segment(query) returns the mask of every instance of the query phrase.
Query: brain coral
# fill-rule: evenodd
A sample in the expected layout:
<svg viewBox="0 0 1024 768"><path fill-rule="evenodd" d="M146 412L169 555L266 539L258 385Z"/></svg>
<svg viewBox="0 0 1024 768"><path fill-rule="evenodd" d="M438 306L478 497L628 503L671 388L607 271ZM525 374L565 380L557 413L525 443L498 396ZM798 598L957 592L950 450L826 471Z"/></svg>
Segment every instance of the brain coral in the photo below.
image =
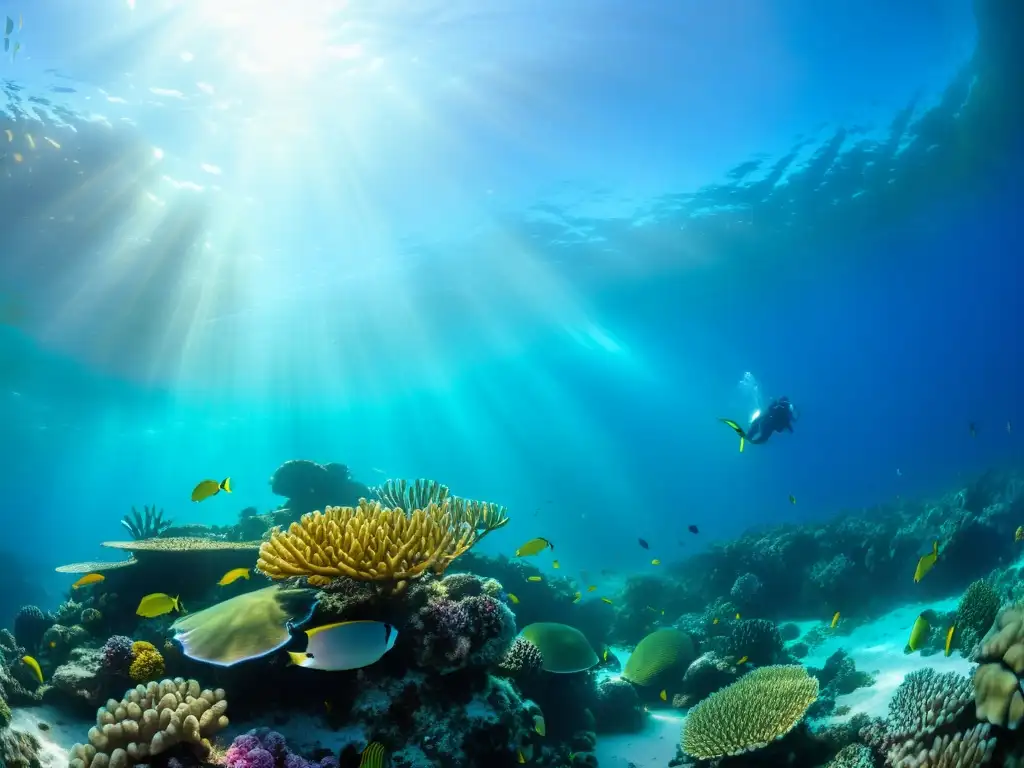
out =
<svg viewBox="0 0 1024 768"><path fill-rule="evenodd" d="M584 635L573 627L563 624L551 622L537 622L523 628L521 636L536 646L541 654L544 671L555 673L574 673L589 669L597 664L599 659Z"/></svg>
<svg viewBox="0 0 1024 768"><path fill-rule="evenodd" d="M623 678L638 685L649 685L670 670L677 670L681 675L697 656L695 646L689 635L676 629L668 628L656 630L642 639L630 656L622 673Z"/></svg>
<svg viewBox="0 0 1024 768"><path fill-rule="evenodd" d="M799 665L777 665L757 669L731 685L713 694L690 710L682 731L681 745L684 752L699 759L708 760L757 750L784 736L799 722L818 694L818 681Z"/></svg>

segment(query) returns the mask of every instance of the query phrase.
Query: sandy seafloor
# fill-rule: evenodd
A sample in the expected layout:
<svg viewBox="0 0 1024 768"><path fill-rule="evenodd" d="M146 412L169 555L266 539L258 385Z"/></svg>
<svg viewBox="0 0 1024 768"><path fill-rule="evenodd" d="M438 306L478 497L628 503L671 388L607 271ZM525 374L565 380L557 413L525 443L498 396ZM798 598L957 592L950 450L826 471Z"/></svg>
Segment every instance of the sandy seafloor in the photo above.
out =
<svg viewBox="0 0 1024 768"><path fill-rule="evenodd" d="M903 650L915 619L924 610L955 611L958 597L944 601L905 605L874 621L858 627L847 635L835 635L813 650L802 662L807 667L822 667L829 656L842 647L854 658L857 669L871 673L876 677L875 685L837 698L837 705L850 707L849 714L832 720L837 723L862 711L870 716L885 717L892 694L908 672L930 666L941 672L951 671L969 673L973 665L957 653L948 658L941 655L904 654ZM596 754L601 768L665 766L674 758L685 716L677 710L664 708L651 711L643 731L635 734L599 736ZM70 718L49 706L15 709L12 727L34 733L44 745L45 767L64 768L67 764L67 750L76 742L83 741L93 721ZM326 729L319 718L305 714L295 715L287 722L280 722L280 716L267 715L261 722L234 722L222 738L226 740L251 727L269 725L282 732L293 748L300 752L319 746L336 749L361 736L361 727L333 731ZM803 633L815 626L816 622L797 622ZM625 649L613 649L623 664L629 654ZM50 725L48 732L38 729L39 721Z"/></svg>

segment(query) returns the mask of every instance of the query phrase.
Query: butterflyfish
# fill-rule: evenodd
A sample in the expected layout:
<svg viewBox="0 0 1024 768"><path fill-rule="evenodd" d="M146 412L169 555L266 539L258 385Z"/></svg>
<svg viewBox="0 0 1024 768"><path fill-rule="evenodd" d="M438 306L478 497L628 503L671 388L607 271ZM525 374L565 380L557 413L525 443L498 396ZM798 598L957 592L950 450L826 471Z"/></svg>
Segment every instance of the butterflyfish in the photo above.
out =
<svg viewBox="0 0 1024 768"><path fill-rule="evenodd" d="M227 477L219 483L217 481L208 479L200 482L196 485L191 494L191 500L196 503L200 502L217 494L222 490L228 493L232 492L230 477Z"/></svg>
<svg viewBox="0 0 1024 768"><path fill-rule="evenodd" d="M1019 526L1015 532L1015 542L1019 542L1024 540L1024 526Z"/></svg>
<svg viewBox="0 0 1024 768"><path fill-rule="evenodd" d="M518 597L512 593L507 593L507 596L510 602L515 605L515 604L519 604L520 601Z"/></svg>
<svg viewBox="0 0 1024 768"><path fill-rule="evenodd" d="M538 575L532 575L527 578L527 581L532 582L538 582L542 581L542 577Z"/></svg>
<svg viewBox="0 0 1024 768"><path fill-rule="evenodd" d="M655 566L659 566L661 564L661 560L656 558L651 560L651 565Z"/></svg>
<svg viewBox="0 0 1024 768"><path fill-rule="evenodd" d="M106 579L102 574L96 573L89 573L80 578L72 584L72 588L75 589L85 586L102 582Z"/></svg>
<svg viewBox="0 0 1024 768"><path fill-rule="evenodd" d="M398 632L392 625L378 621L358 620L331 624L306 630L307 647L305 652L290 651L289 656L293 665L325 671L337 671L363 668L376 662L394 646Z"/></svg>
<svg viewBox="0 0 1024 768"><path fill-rule="evenodd" d="M556 558L552 563L552 567L555 569L559 569L560 568L560 564L558 560Z"/></svg>
<svg viewBox="0 0 1024 768"><path fill-rule="evenodd" d="M744 452L746 434L745 436L745 430L738 424L734 421L728 419L720 418L719 421L723 423L735 432L740 437L739 448L740 453Z"/></svg>
<svg viewBox="0 0 1024 768"><path fill-rule="evenodd" d="M591 585L587 587L587 592L592 592L596 591L597 587L596 585Z"/></svg>
<svg viewBox="0 0 1024 768"><path fill-rule="evenodd" d="M791 493L788 498L789 498L790 503L795 505L797 501L795 496Z"/></svg>
<svg viewBox="0 0 1024 768"><path fill-rule="evenodd" d="M237 568L229 571L218 581L218 586L227 586L242 578L247 580L250 579L250 568Z"/></svg>
<svg viewBox="0 0 1024 768"><path fill-rule="evenodd" d="M543 716L539 714L533 716L534 725L534 729L536 733L542 737L546 735L546 726L545 721Z"/></svg>
<svg viewBox="0 0 1024 768"><path fill-rule="evenodd" d="M918 650L923 644L927 637L930 627L928 622L922 614L917 617L911 631L908 643L908 646L912 652Z"/></svg>
<svg viewBox="0 0 1024 768"><path fill-rule="evenodd" d="M831 623L830 628L835 629L840 619L840 612L836 611L832 619Z"/></svg>
<svg viewBox="0 0 1024 768"><path fill-rule="evenodd" d="M551 542L544 538L538 537L528 541L515 551L515 557L523 557L532 556L538 554L547 548L553 549Z"/></svg>
<svg viewBox="0 0 1024 768"><path fill-rule="evenodd" d="M29 655L27 655L22 657L22 662L28 666L36 676L40 683L44 682L43 674L39 664L35 658Z"/></svg>
<svg viewBox="0 0 1024 768"><path fill-rule="evenodd" d="M137 609L136 614L146 618L153 618L164 615L173 611L183 612L179 597L172 597L164 593L153 593L142 598Z"/></svg>
<svg viewBox="0 0 1024 768"><path fill-rule="evenodd" d="M748 656L745 655L736 661L736 666L738 666L742 665L748 661Z"/></svg>
<svg viewBox="0 0 1024 768"><path fill-rule="evenodd" d="M601 597L601 601L605 603L610 605L614 603L613 602L610 598L605 597Z"/></svg>
<svg viewBox="0 0 1024 768"><path fill-rule="evenodd" d="M377 742L370 742L361 754L359 768L383 768L384 764L384 746Z"/></svg>
<svg viewBox="0 0 1024 768"><path fill-rule="evenodd" d="M939 554L938 549L939 543L936 539L933 543L932 551L929 553L920 557L918 561L914 576L914 582L917 583L932 569L936 562Z"/></svg>
<svg viewBox="0 0 1024 768"><path fill-rule="evenodd" d="M582 597L582 593L578 591L574 593L574 595L573 602L576 603L580 601Z"/></svg>
<svg viewBox="0 0 1024 768"><path fill-rule="evenodd" d="M954 637L956 627L954 623L948 628L945 641L944 654L948 658L951 654L953 637Z"/></svg>
<svg viewBox="0 0 1024 768"><path fill-rule="evenodd" d="M667 690L663 688L659 694L659 698L663 701L667 701Z"/></svg>

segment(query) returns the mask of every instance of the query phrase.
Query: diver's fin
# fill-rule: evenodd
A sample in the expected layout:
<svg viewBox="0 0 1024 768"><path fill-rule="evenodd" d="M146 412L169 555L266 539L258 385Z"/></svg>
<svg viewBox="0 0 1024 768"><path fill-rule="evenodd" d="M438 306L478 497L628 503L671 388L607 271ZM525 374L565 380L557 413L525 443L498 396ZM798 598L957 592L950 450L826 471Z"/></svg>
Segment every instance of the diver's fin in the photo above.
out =
<svg viewBox="0 0 1024 768"><path fill-rule="evenodd" d="M741 454L744 450L745 444L745 437L741 436L740 439L739 447L739 451Z"/></svg>
<svg viewBox="0 0 1024 768"><path fill-rule="evenodd" d="M736 422L728 419L720 418L719 421L723 423L729 427L738 434L741 438L745 438L745 432L743 428Z"/></svg>

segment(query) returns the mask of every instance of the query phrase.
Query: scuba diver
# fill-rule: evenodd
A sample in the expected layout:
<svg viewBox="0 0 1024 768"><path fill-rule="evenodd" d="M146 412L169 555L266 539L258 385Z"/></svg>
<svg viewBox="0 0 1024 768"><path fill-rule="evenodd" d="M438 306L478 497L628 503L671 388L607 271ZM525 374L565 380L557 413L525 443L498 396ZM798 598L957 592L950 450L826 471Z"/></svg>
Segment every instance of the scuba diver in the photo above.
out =
<svg viewBox="0 0 1024 768"><path fill-rule="evenodd" d="M783 396L773 401L764 411L756 411L746 431L734 421L727 419L718 419L737 433L740 438L739 452L743 452L746 442L761 444L767 442L773 433L787 431L793 433L793 423L797 418L794 406L787 396Z"/></svg>

